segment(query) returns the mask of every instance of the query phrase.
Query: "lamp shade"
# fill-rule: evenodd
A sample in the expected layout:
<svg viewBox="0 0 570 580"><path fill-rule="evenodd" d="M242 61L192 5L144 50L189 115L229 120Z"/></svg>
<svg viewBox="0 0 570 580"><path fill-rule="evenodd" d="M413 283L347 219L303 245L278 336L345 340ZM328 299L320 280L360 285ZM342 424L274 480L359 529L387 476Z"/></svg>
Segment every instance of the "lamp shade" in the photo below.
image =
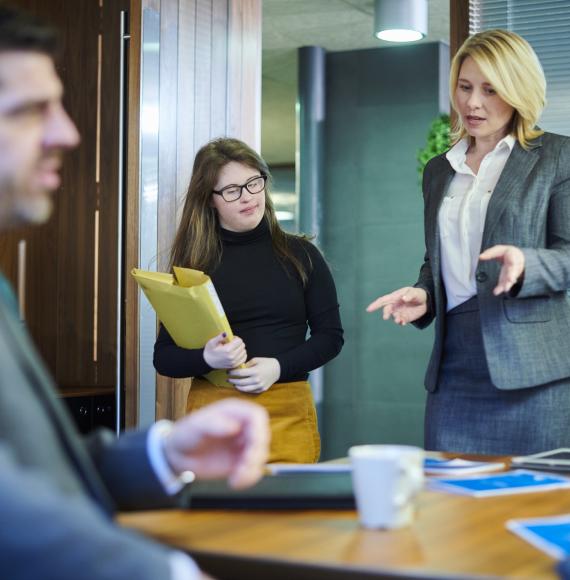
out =
<svg viewBox="0 0 570 580"><path fill-rule="evenodd" d="M378 39L394 42L409 42L419 40L427 35L428 11L427 4L427 0L375 0L375 23L374 34Z"/></svg>

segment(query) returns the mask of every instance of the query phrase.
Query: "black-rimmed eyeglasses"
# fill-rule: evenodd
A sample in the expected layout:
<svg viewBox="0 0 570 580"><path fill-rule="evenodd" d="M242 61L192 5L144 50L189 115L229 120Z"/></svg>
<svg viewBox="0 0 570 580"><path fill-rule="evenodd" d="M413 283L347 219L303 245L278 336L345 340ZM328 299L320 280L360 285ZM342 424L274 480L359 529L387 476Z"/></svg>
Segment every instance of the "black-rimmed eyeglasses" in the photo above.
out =
<svg viewBox="0 0 570 580"><path fill-rule="evenodd" d="M263 174L262 175L253 177L249 179L242 185L229 185L218 191L214 190L211 192L217 195L221 195L226 202L233 202L238 200L241 196L244 188L251 194L257 194L262 192L265 188L267 176Z"/></svg>

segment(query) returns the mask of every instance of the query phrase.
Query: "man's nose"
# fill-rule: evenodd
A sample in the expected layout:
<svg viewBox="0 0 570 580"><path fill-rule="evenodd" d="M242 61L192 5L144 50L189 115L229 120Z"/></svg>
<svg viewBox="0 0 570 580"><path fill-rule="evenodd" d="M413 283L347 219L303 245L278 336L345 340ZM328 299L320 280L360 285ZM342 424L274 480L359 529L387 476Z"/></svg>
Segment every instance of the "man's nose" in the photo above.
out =
<svg viewBox="0 0 570 580"><path fill-rule="evenodd" d="M58 103L54 108L46 127L45 145L56 148L69 149L76 147L80 141L80 135L76 126L62 105Z"/></svg>

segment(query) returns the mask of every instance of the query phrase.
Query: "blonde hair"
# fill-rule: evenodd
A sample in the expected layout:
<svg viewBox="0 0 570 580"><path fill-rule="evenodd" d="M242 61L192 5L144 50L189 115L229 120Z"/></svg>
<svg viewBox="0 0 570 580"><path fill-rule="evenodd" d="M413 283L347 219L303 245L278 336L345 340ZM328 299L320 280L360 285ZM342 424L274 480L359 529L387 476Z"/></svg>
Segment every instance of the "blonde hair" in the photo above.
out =
<svg viewBox="0 0 570 580"><path fill-rule="evenodd" d="M472 35L462 45L452 60L450 75L450 95L453 108L458 112L455 103L455 95L461 66L467 57L471 56L500 98L515 109L511 124L511 131L523 148L528 148L529 141L544 133L535 126L545 105L546 83L543 70L536 54L526 40L512 32L499 29L491 29ZM466 136L467 132L458 113L451 135L453 144Z"/></svg>

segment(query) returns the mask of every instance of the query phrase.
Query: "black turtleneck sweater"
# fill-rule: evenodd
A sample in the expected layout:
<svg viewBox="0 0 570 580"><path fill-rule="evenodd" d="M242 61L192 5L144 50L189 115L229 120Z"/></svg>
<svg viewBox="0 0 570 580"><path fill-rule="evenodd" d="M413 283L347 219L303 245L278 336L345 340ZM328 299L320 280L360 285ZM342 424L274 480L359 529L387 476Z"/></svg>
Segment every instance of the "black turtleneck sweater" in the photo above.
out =
<svg viewBox="0 0 570 580"><path fill-rule="evenodd" d="M292 267L285 268L277 258L273 248L267 222L263 220L254 230L242 234L220 229L223 248L221 261L215 271L209 273L224 308L233 332L244 341L249 360L255 357L269 357L278 359L281 369L279 383L306 379L310 371L323 365L338 354L343 344L343 335L335 286L329 269L319 251L308 241L292 238L290 246L296 257L308 266L308 282L304 288L298 275ZM154 350L154 366L160 374L176 378L200 376L212 370L203 358L203 349L185 349L177 346L161 324ZM307 340L307 329L311 330Z"/></svg>

